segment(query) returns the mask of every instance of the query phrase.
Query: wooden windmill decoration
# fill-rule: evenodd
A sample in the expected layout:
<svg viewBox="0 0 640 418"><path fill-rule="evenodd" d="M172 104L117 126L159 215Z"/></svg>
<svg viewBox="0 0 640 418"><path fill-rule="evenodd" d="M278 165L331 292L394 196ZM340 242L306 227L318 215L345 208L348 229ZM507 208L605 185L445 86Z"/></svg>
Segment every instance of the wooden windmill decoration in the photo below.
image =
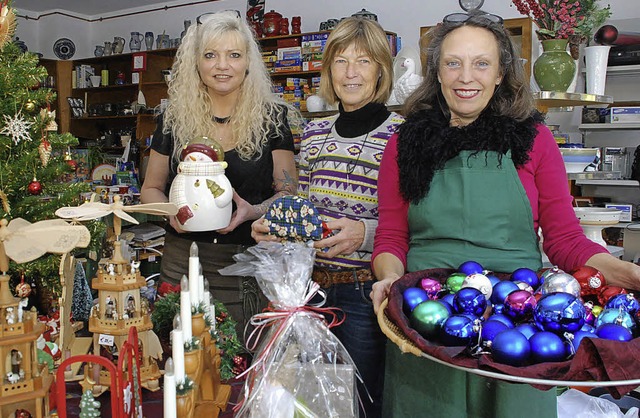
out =
<svg viewBox="0 0 640 418"><path fill-rule="evenodd" d="M150 319L148 301L140 295L140 288L146 285L146 280L140 273L137 264L125 259L122 254L119 237L121 233L122 219L137 225L137 220L127 212L134 212L158 215L176 215L177 207L171 203L157 203L125 206L116 194L113 203L89 202L77 207L64 207L55 212L57 216L82 221L97 219L112 214L116 238L112 255L104 269L104 264L99 265L96 277L92 279L91 288L98 291L98 304L92 308L89 320L89 329L93 334L93 353L111 358L115 361L125 342L131 327L136 327L138 336L141 356L140 367L142 386L150 390L158 390L160 373L156 360L163 354L158 338L153 331L153 325ZM110 373L105 368L94 378L98 391L94 386L94 395L109 388L111 380Z"/></svg>
<svg viewBox="0 0 640 418"><path fill-rule="evenodd" d="M9 222L5 219L0 219L0 402L0 416L7 416L15 411L17 407L30 410L36 417L48 416L48 392L54 378L49 373L47 364L38 364L36 341L45 329L45 325L38 321L36 309L26 312L21 311L20 300L12 296L9 286L9 258L18 263L32 261L46 253L66 254L76 247L86 247L90 240L89 230L81 225L71 225L62 220L49 220L31 223L19 217Z"/></svg>

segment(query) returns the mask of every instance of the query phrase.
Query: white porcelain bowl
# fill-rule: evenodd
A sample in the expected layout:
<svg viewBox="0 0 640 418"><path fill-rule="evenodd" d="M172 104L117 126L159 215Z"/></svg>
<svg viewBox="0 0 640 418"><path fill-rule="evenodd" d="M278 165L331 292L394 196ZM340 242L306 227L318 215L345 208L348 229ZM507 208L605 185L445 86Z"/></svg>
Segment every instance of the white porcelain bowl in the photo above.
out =
<svg viewBox="0 0 640 418"><path fill-rule="evenodd" d="M574 210L578 219L579 219L581 224L586 225L605 225L616 224L618 223L622 212L620 210L611 208L587 207L576 207Z"/></svg>
<svg viewBox="0 0 640 418"><path fill-rule="evenodd" d="M597 162L596 159L598 151L598 148L560 148L560 152L561 152L567 173L576 173L583 172L592 163Z"/></svg>

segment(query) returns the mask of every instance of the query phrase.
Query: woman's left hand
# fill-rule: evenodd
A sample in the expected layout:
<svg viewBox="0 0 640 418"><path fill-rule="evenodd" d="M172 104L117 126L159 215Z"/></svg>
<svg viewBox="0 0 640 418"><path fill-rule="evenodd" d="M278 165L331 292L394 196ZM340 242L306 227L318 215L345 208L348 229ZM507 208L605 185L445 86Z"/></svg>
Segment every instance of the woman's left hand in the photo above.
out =
<svg viewBox="0 0 640 418"><path fill-rule="evenodd" d="M364 223L359 221L350 219L345 217L333 221L327 222L327 227L334 231L338 231L335 235L318 241L314 242L314 248L319 249L329 248L327 251L318 251L316 256L324 258L332 258L342 254L347 255L353 253L362 245L365 234L365 227Z"/></svg>
<svg viewBox="0 0 640 418"><path fill-rule="evenodd" d="M230 224L226 227L216 231L221 234L225 234L230 232L234 230L237 226L249 220L255 219L255 211L252 205L245 200L237 194L234 189L233 196L233 200L236 205L236 209L233 213L231 217Z"/></svg>

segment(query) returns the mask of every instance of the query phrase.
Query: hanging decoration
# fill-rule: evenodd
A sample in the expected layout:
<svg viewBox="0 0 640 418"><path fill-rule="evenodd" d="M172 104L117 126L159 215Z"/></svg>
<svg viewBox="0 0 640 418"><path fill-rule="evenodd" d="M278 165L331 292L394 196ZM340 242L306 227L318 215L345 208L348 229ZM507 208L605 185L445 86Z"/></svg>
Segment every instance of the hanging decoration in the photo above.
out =
<svg viewBox="0 0 640 418"><path fill-rule="evenodd" d="M57 132L58 126L55 120L56 114L55 110L51 111L49 108L49 104L46 109L44 108L40 110L40 115L43 121L46 121L46 125L45 130L48 131Z"/></svg>
<svg viewBox="0 0 640 418"><path fill-rule="evenodd" d="M22 116L20 110L14 117L3 115L5 126L0 130L0 134L5 135L11 136L13 143L17 145L20 141L25 140L30 141L29 130L34 123L25 120Z"/></svg>
<svg viewBox="0 0 640 418"><path fill-rule="evenodd" d="M24 274L22 274L21 277L21 282L16 285L16 294L20 299L27 298L32 293L32 289L29 283L26 283L24 278Z"/></svg>
<svg viewBox="0 0 640 418"><path fill-rule="evenodd" d="M36 177L34 177L32 181L29 183L28 188L28 192L33 195L38 195L43 192L42 191L42 184L38 181Z"/></svg>
<svg viewBox="0 0 640 418"><path fill-rule="evenodd" d="M4 46L4 44L10 40L16 26L15 15L13 11L6 2L2 2L2 6L0 6L0 47Z"/></svg>
<svg viewBox="0 0 640 418"><path fill-rule="evenodd" d="M24 106L24 108L28 113L32 114L35 112L36 108L36 103L32 100L27 100L27 101Z"/></svg>
<svg viewBox="0 0 640 418"><path fill-rule="evenodd" d="M64 159L66 163L74 172L76 171L78 167L78 163L72 158L70 150L68 150L65 152Z"/></svg>
<svg viewBox="0 0 640 418"><path fill-rule="evenodd" d="M11 210L11 208L8 197L4 191L0 190L0 201L2 205L3 210L8 214L10 214Z"/></svg>
<svg viewBox="0 0 640 418"><path fill-rule="evenodd" d="M48 140L47 140L46 136L43 136L40 145L38 146L38 150L43 167L46 167L50 159L52 151L52 147Z"/></svg>

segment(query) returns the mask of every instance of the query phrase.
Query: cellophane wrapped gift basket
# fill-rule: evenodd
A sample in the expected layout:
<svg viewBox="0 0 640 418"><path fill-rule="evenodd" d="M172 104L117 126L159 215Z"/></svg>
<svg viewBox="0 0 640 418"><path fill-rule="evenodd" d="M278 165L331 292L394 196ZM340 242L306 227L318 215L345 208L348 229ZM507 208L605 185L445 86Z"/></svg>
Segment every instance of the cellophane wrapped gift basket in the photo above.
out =
<svg viewBox="0 0 640 418"><path fill-rule="evenodd" d="M323 293L311 279L315 250L302 243L291 243L262 242L235 256L236 263L220 271L224 275L255 276L270 305L266 310L252 318L253 332L247 337L247 345L252 352L255 347L254 359L251 366L245 373L245 383L240 402L236 409L236 417L266 418L347 417L358 416L358 399L356 388L357 371L351 358L341 343L329 329L344 319L335 308L323 308Z"/></svg>

